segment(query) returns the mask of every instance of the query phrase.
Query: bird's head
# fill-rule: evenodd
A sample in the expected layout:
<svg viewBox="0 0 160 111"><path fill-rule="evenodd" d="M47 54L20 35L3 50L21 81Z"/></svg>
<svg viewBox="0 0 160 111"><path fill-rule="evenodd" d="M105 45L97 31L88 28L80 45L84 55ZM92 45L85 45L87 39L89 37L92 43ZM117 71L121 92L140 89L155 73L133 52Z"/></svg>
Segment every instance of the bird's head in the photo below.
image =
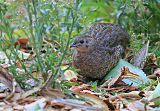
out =
<svg viewBox="0 0 160 111"><path fill-rule="evenodd" d="M74 42L71 44L70 48L74 48L79 52L86 52L92 49L94 44L94 39L92 37L88 36L77 36Z"/></svg>

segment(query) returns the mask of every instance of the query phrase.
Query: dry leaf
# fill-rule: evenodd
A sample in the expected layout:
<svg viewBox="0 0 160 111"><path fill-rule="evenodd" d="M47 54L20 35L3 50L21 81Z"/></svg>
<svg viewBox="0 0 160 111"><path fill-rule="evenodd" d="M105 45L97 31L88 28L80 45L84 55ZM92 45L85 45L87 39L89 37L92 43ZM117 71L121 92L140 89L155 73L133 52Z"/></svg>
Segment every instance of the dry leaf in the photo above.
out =
<svg viewBox="0 0 160 111"><path fill-rule="evenodd" d="M28 38L18 38L18 42L21 44L27 44L28 42Z"/></svg>
<svg viewBox="0 0 160 111"><path fill-rule="evenodd" d="M144 106L146 105L140 101L135 101L126 105L128 110L131 111L157 111L159 110L154 110L154 109L148 106ZM146 109L145 110L145 108L146 108Z"/></svg>
<svg viewBox="0 0 160 111"><path fill-rule="evenodd" d="M133 65L138 67L143 68L144 66L145 61L148 54L149 40L141 49L133 58Z"/></svg>
<svg viewBox="0 0 160 111"><path fill-rule="evenodd" d="M74 78L77 78L77 75L74 71L70 70L66 70L64 73L65 79L69 81Z"/></svg>
<svg viewBox="0 0 160 111"><path fill-rule="evenodd" d="M7 95L6 93L0 93L0 99L4 99Z"/></svg>
<svg viewBox="0 0 160 111"><path fill-rule="evenodd" d="M24 107L25 106L19 105L17 105L13 107L13 110L19 111L23 111Z"/></svg>
<svg viewBox="0 0 160 111"><path fill-rule="evenodd" d="M29 96L31 97L22 98L17 100L16 102L21 105L25 104L29 104L33 102L36 102L34 101L38 98L34 96Z"/></svg>
<svg viewBox="0 0 160 111"><path fill-rule="evenodd" d="M100 86L102 88L108 86L108 88L109 90L111 86L118 84L118 82L121 82L123 80L121 79L128 78L134 78L138 79L140 77L138 75L131 72L128 67L123 67L121 70L121 71L117 76L112 79L107 81Z"/></svg>
<svg viewBox="0 0 160 111"><path fill-rule="evenodd" d="M72 86L70 89L71 91L78 92L88 89L90 89L90 85L84 84L83 84L79 86Z"/></svg>
<svg viewBox="0 0 160 111"><path fill-rule="evenodd" d="M8 70L5 69L0 66L0 82L1 82L7 86L10 90L10 91L14 90L11 88L13 88L12 84L13 80L13 77L9 74Z"/></svg>
<svg viewBox="0 0 160 111"><path fill-rule="evenodd" d="M36 101L30 104L25 105L24 108L25 111L41 111L39 110L43 111L44 107L46 106L47 102L45 98L40 98L42 99L39 99Z"/></svg>
<svg viewBox="0 0 160 111"><path fill-rule="evenodd" d="M117 95L110 97L109 98L110 101L116 101L114 100L122 98L131 99L141 99L140 95L139 97L139 92L135 91L131 91L133 92L125 93L117 94Z"/></svg>
<svg viewBox="0 0 160 111"><path fill-rule="evenodd" d="M18 61L16 61L16 63L17 67L22 68L22 66L20 62Z"/></svg>
<svg viewBox="0 0 160 111"><path fill-rule="evenodd" d="M157 75L155 76L160 77L160 68L158 68L154 71L154 75Z"/></svg>
<svg viewBox="0 0 160 111"><path fill-rule="evenodd" d="M19 85L20 84L17 84L15 80L13 78L11 74L9 74L8 70L3 68L3 67L0 66L0 82L1 82L7 86L10 90L10 92L11 90L13 94L13 90L15 87L15 91L18 92L23 92L23 91Z"/></svg>
<svg viewBox="0 0 160 111"><path fill-rule="evenodd" d="M45 96L43 97L56 98L63 98L66 96L59 90L53 89L49 87L45 87L47 88L44 88L40 91L41 95Z"/></svg>
<svg viewBox="0 0 160 111"><path fill-rule="evenodd" d="M80 94L81 96L93 102L95 104L93 106L101 109L101 111L110 111L106 103L103 101L98 97L94 95L90 94Z"/></svg>
<svg viewBox="0 0 160 111"><path fill-rule="evenodd" d="M37 86L39 87L34 87L34 88L22 94L21 99L24 98L25 98L33 94L34 93L35 93L41 90L41 87Z"/></svg>
<svg viewBox="0 0 160 111"><path fill-rule="evenodd" d="M160 77L160 68L157 68L154 72L153 74L148 76L149 79L157 79L157 77Z"/></svg>
<svg viewBox="0 0 160 111"><path fill-rule="evenodd" d="M63 108L63 104L67 106L69 106L80 109L80 110L85 111L103 111L102 108L92 106L89 104L87 103L89 102L86 102L74 99L58 99L51 101L55 103L53 104L61 104ZM71 109L70 107L68 108ZM106 111L108 111L107 109Z"/></svg>

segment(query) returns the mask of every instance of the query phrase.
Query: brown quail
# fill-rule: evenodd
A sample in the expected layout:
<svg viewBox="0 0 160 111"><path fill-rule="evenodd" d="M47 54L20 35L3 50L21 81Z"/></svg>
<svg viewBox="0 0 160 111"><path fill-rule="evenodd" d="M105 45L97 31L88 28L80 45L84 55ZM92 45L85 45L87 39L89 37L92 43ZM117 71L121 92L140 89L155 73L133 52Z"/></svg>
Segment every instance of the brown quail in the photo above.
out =
<svg viewBox="0 0 160 111"><path fill-rule="evenodd" d="M75 40L71 46L72 47L74 48L73 59L73 66L81 70L77 73L80 74L86 80L93 80L102 79L106 74L106 73L114 67L120 58L123 58L126 46L128 45L129 37L128 33L123 29L120 26L112 24L106 23L97 23L89 28L83 35L79 36L77 36Z"/></svg>

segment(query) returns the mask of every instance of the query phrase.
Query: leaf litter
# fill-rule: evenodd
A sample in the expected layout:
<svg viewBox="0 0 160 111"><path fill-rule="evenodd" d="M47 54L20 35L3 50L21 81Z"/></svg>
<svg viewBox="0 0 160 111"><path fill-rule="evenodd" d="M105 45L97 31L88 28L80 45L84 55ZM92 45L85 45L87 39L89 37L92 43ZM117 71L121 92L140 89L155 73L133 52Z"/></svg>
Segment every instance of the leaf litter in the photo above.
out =
<svg viewBox="0 0 160 111"><path fill-rule="evenodd" d="M160 70L158 69L156 61L157 61L156 57L152 55L148 56L147 54L149 42L148 42L133 59L135 66L131 64L124 60L120 60L116 67L112 69L109 73L105 78L105 81L103 85L98 85L94 86L93 84L88 84L78 81L77 74L75 71L68 69L68 63L67 66L63 65L63 70L65 70L64 77L58 78L59 82L64 84L68 84L68 89L62 90L64 89L53 89L50 87L48 87L41 83L37 83L33 79L29 78L26 82L32 87L24 91L13 78L13 77L7 69L10 65L5 63L1 64L0 71L0 75L1 75L0 79L1 85L4 89L1 88L0 97L1 102L0 103L0 110L16 110L20 111L22 110L29 111L33 111L48 110L46 111L54 110L61 111L65 110L96 111L102 111L123 110L127 111L146 110L159 110L158 106L160 105L159 98L160 97L159 92L160 87L159 83L155 88L152 84L142 89L139 89L144 85L150 83L150 77L145 74L140 68L146 68L146 64L148 64L156 67L153 72L155 82L159 75ZM21 61L17 61L18 69L16 69L18 74L25 74L25 71L22 69L21 62L24 62L26 65L30 57L34 60L34 54L24 54L27 52L32 52L31 48L28 49L26 44L20 43L21 44L20 48L21 52L19 53ZM33 75L41 80L42 77L35 72L37 71L33 71ZM5 53L1 60L6 60ZM149 59L141 59L145 56L145 58L151 58Z"/></svg>

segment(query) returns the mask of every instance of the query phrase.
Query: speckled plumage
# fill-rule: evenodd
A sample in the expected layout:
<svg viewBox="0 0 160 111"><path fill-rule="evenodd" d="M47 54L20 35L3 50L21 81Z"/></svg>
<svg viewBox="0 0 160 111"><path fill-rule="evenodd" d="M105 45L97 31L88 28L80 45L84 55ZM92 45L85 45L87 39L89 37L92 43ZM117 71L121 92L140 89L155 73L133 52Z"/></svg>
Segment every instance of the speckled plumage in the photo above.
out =
<svg viewBox="0 0 160 111"><path fill-rule="evenodd" d="M74 44L75 49L73 55L73 66L81 70L78 73L86 79L92 80L101 79L102 79L109 70L115 66L119 59L123 57L125 50L126 47L128 43L129 37L128 33L121 28L120 26L112 24L104 23L97 23L89 28L84 35L78 36L76 38Z"/></svg>

